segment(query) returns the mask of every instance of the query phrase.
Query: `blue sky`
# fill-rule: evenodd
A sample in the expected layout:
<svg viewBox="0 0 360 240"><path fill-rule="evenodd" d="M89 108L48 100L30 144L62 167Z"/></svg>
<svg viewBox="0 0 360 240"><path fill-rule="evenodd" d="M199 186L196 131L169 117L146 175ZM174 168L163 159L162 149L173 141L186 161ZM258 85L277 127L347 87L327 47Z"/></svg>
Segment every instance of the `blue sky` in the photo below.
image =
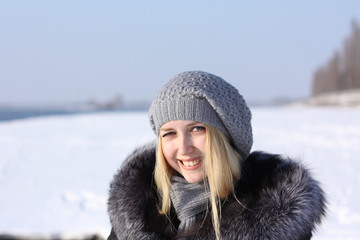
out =
<svg viewBox="0 0 360 240"><path fill-rule="evenodd" d="M318 1L233 1L192 0L172 1L158 0L144 1L38 1L5 1L0 1L0 103L54 103L83 102L92 98L103 102L120 94L126 102L134 101L151 100L165 82L178 73L189 70L203 70L219 75L239 89L247 101L264 101L279 97L299 98L310 96L312 75L315 69L326 62L335 50L341 49L344 39L351 33L351 20L356 19L360 23L360 2L356 0Z"/></svg>

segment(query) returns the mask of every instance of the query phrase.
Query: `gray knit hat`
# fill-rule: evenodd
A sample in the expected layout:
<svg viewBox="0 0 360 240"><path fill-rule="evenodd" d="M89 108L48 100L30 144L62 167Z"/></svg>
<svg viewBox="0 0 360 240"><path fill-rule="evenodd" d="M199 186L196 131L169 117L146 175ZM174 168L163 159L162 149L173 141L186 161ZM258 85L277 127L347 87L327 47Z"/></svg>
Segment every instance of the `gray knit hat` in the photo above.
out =
<svg viewBox="0 0 360 240"><path fill-rule="evenodd" d="M244 159L249 155L253 143L251 121L251 113L243 97L239 94L238 90L221 78L215 75L209 73L198 71L189 71L177 75L168 82L161 90L150 106L149 113L150 122L154 132L158 136L160 127L167 122L174 120L189 120L201 122L210 125L223 131L229 138L231 143Z"/></svg>

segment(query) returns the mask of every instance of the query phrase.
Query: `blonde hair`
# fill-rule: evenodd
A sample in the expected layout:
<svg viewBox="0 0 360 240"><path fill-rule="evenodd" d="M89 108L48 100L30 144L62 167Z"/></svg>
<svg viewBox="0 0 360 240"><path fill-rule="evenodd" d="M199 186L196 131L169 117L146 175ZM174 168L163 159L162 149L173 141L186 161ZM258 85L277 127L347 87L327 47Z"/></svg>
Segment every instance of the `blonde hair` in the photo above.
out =
<svg viewBox="0 0 360 240"><path fill-rule="evenodd" d="M240 178L241 166L242 160L239 153L232 147L228 139L223 132L209 125L205 125L206 131L206 143L204 157L204 169L205 175L209 184L211 213L211 217L217 240L221 239L220 229L221 211L220 200L226 198L230 193L234 193L234 186L236 181ZM154 176L161 202L159 208L159 213L169 215L171 207L170 192L170 177L174 174L174 170L169 166L163 154L161 144L162 146L161 137L159 137L157 148Z"/></svg>

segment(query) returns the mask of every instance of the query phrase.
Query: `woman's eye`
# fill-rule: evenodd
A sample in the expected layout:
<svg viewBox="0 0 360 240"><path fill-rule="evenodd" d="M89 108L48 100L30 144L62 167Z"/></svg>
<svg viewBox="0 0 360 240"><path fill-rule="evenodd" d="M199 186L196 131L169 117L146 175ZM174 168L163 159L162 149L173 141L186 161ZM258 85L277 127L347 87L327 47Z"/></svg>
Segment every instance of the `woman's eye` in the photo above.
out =
<svg viewBox="0 0 360 240"><path fill-rule="evenodd" d="M205 131L205 127L201 126L195 126L195 128L194 126L192 130L195 132Z"/></svg>
<svg viewBox="0 0 360 240"><path fill-rule="evenodd" d="M173 135L176 133L174 132L167 132L163 134L162 135L163 138L169 136Z"/></svg>

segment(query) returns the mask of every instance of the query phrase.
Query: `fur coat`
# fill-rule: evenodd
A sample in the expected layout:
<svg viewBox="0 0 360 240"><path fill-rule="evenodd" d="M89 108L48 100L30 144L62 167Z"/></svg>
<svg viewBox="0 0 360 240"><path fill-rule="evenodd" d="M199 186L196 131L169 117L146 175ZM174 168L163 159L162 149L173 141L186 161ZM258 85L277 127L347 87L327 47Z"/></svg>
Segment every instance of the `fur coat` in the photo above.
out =
<svg viewBox="0 0 360 240"><path fill-rule="evenodd" d="M324 194L317 181L312 178L309 171L301 165L289 159L284 159L278 155L273 155L261 152L253 152L245 161L242 168L242 175L235 187L236 199L230 196L222 202L221 215L221 232L223 240L260 240L264 239L285 240L301 240L310 239L314 231L325 213L325 199ZM153 177L153 173L155 161L155 147L152 143L134 151L125 161L111 183L108 202L108 208L112 229L109 239L129 240L166 239L174 239L179 221L173 211L169 217L159 214L157 209L158 199L156 188ZM210 217L206 217L199 227L196 237L188 238L206 240L215 238Z"/></svg>

